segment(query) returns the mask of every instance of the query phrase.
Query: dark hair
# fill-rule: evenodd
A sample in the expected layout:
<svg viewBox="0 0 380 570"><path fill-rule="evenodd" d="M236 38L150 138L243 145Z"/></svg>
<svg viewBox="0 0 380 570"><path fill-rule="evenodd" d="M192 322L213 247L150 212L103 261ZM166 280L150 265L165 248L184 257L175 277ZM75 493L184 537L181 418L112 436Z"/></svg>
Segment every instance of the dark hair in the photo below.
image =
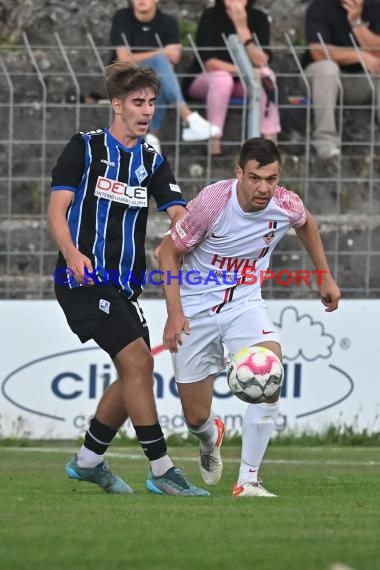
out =
<svg viewBox="0 0 380 570"><path fill-rule="evenodd" d="M255 137L245 141L241 148L238 164L243 170L249 160L256 160L260 167L270 164L277 161L280 166L281 164L281 157L277 145L271 140L259 137Z"/></svg>
<svg viewBox="0 0 380 570"><path fill-rule="evenodd" d="M115 62L106 67L105 74L107 91L110 100L117 98L125 98L129 93L147 88L151 88L157 97L160 89L160 81L153 69L149 67L139 67L134 64L123 62Z"/></svg>
<svg viewBox="0 0 380 570"><path fill-rule="evenodd" d="M225 8L224 0L215 0L215 2L214 6L217 7L221 8ZM248 8L253 7L253 6L256 2L256 0L247 0L247 3L246 8Z"/></svg>

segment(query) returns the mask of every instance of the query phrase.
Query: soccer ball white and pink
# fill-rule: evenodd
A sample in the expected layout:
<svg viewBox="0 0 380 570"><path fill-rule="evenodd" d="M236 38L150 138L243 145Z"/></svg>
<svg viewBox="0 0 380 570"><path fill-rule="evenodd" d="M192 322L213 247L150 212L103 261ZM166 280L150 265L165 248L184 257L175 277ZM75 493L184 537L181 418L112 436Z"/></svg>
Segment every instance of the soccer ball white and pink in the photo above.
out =
<svg viewBox="0 0 380 570"><path fill-rule="evenodd" d="M227 373L227 378L229 387L232 393L244 402L251 403L267 403L272 401L275 396L279 394L283 382L284 372L282 364L280 360L273 352L266 348L259 346L252 346L243 349L233 356L229 365Z"/></svg>

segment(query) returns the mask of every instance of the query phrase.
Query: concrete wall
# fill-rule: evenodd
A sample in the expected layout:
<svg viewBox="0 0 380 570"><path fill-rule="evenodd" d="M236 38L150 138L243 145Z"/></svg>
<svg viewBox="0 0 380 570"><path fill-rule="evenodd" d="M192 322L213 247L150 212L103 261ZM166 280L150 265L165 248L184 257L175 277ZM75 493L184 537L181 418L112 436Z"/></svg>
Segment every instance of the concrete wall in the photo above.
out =
<svg viewBox="0 0 380 570"><path fill-rule="evenodd" d="M12 0L0 0L0 38L17 41L23 31L27 33L32 43L44 43L54 31L58 31L64 39L80 45L84 33L90 32L99 44L107 45L111 19L114 12L118 9L127 5L126 0L92 0L85 2L78 0ZM259 0L256 6L268 10L273 22L273 40L282 42L283 31L292 31L295 37L302 39L303 17L307 0ZM180 18L184 18L196 22L201 11L214 3L207 0L160 0L160 5L162 9Z"/></svg>

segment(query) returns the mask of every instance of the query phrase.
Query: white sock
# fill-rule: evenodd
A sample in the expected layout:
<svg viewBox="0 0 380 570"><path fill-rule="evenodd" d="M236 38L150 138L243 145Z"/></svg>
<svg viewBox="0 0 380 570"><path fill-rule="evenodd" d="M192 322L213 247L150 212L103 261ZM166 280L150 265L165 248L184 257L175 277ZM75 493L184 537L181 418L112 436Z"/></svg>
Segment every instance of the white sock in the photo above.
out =
<svg viewBox="0 0 380 570"><path fill-rule="evenodd" d="M190 432L194 435L200 440L202 449L206 452L210 452L214 448L217 441L218 435L218 431L215 424L215 417L213 411L211 411L210 415L206 422L200 426L196 427L191 426L185 421Z"/></svg>
<svg viewBox="0 0 380 570"><path fill-rule="evenodd" d="M104 455L99 455L82 445L80 449L77 454L77 463L79 467L88 468L92 468L98 465L103 462Z"/></svg>
<svg viewBox="0 0 380 570"><path fill-rule="evenodd" d="M243 421L242 434L242 446L241 461L238 482L239 485L249 482L256 482L258 478L258 472L272 433L279 410L279 402L268 404L254 404L248 405Z"/></svg>
<svg viewBox="0 0 380 570"><path fill-rule="evenodd" d="M174 465L169 456L168 455L164 455L164 456L155 460L150 461L150 465L152 473L154 476L159 477L165 474L168 470L174 466Z"/></svg>

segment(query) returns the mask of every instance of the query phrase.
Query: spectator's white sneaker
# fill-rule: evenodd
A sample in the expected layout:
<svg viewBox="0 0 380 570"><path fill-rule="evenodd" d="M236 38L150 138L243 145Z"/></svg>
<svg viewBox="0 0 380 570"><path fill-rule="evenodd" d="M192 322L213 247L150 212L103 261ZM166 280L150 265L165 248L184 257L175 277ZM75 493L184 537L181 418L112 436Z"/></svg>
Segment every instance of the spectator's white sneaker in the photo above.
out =
<svg viewBox="0 0 380 570"><path fill-rule="evenodd" d="M161 154L160 139L159 141L158 137L153 134L148 132L145 136L145 142L151 146L155 149L157 153Z"/></svg>
<svg viewBox="0 0 380 570"><path fill-rule="evenodd" d="M232 495L236 497L277 497L277 495L273 494L263 487L260 479L256 482L249 482L239 485L236 482L233 487Z"/></svg>
<svg viewBox="0 0 380 570"><path fill-rule="evenodd" d="M339 148L335 147L331 149L328 154L328 158L332 158L339 157L341 153Z"/></svg>
<svg viewBox="0 0 380 570"><path fill-rule="evenodd" d="M337 146L333 145L325 145L321 146L316 144L315 148L319 159L324 160L334 159L340 157L341 153L340 149Z"/></svg>
<svg viewBox="0 0 380 570"><path fill-rule="evenodd" d="M182 136L183 140L186 142L207 140L213 137L221 137L221 132L220 128L215 125L213 125L196 112L193 112L187 117L188 127L183 129Z"/></svg>
<svg viewBox="0 0 380 570"><path fill-rule="evenodd" d="M199 466L201 475L204 482L209 485L216 485L219 481L221 477L223 469L223 463L221 458L220 449L223 440L225 429L224 423L221 419L217 418L214 421L218 432L218 436L214 448L209 452L205 452L200 445L200 449Z"/></svg>

